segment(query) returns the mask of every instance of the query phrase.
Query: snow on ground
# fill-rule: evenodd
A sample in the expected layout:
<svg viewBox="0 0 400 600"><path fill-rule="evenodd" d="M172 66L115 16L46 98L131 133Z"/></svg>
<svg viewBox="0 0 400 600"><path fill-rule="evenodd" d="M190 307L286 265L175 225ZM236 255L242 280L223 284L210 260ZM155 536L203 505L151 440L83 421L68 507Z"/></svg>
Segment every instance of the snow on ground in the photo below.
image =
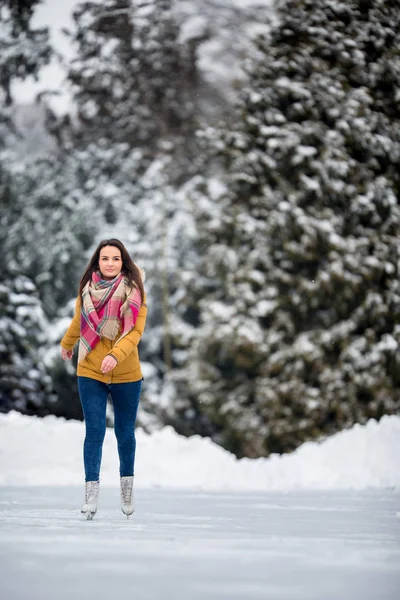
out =
<svg viewBox="0 0 400 600"><path fill-rule="evenodd" d="M210 440L196 436L186 438L178 435L170 426L148 435L141 429L137 429L136 482L140 488L176 488L207 491L220 490L253 491L330 490L349 489L358 490L384 488L400 489L400 416L385 416L378 422L371 420L364 426L357 425L318 443L306 443L292 454L280 456L274 455L266 459L238 459ZM78 485L83 481L82 452L84 424L78 421L70 421L52 416L41 418L24 416L14 411L0 416L0 486ZM103 485L114 486L119 485L117 449L113 431L108 428L104 445L101 478Z"/></svg>

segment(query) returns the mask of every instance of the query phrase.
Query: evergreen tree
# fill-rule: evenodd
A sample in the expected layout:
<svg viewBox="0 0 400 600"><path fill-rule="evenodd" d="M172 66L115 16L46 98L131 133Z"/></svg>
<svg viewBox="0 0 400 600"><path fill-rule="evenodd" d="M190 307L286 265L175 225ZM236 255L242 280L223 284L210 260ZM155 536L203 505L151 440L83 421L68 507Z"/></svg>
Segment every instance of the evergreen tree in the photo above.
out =
<svg viewBox="0 0 400 600"><path fill-rule="evenodd" d="M53 391L53 383L38 354L38 349L46 343L46 332L49 325L43 311L41 302L34 284L29 278L21 275L16 275L12 278L6 279L2 277L0 283L0 363L0 413L13 409L26 413L43 415L49 413L56 397Z"/></svg>
<svg viewBox="0 0 400 600"><path fill-rule="evenodd" d="M0 227L0 244L7 259L2 266L0 277L0 372L1 379L0 392L0 410L4 411L13 408L26 412L45 410L43 406L50 403L53 399L51 380L42 365L38 356L38 349L44 341L44 334L47 324L36 287L30 279L22 275L18 262L13 269L13 260L6 244L9 238L9 223L23 220L23 205L14 184L13 171L15 167L15 157L4 147L4 141L17 133L12 117L12 82L30 76L36 76L42 66L48 63L51 55L47 29L31 29L30 21L38 0L0 0L1 50L0 58Z"/></svg>
<svg viewBox="0 0 400 600"><path fill-rule="evenodd" d="M0 85L2 97L1 102L3 106L0 113L0 124L4 119L4 107L12 104L11 86L13 81L22 80L29 76L36 77L40 69L49 62L52 51L49 42L49 34L47 28L32 29L30 22L35 9L41 0L0 0L1 45L2 49L0 56Z"/></svg>
<svg viewBox="0 0 400 600"><path fill-rule="evenodd" d="M85 253L91 243L99 218L95 200L91 194L93 182L86 168L87 153L78 153L66 158L58 155L40 157L32 162L13 164L10 170L10 179L9 188L14 199L13 207L4 211L2 219L2 231L0 238L3 247L9 256L8 269L13 273L22 273L34 281L48 317L53 319L58 308L78 288L80 268L84 267L86 260Z"/></svg>
<svg viewBox="0 0 400 600"><path fill-rule="evenodd" d="M198 240L208 240L196 284L197 314L184 368L174 373L180 404L170 411L170 422L183 432L207 434L240 456L257 456L294 450L301 443L400 409L400 286L399 282L400 186L399 162L400 154L400 12L394 3L379 0L288 0L278 3L279 19L267 38L259 39L257 54L248 60L249 84L242 94L235 131L205 132L214 141L226 163L228 192L220 199L221 213L199 222Z"/></svg>
<svg viewBox="0 0 400 600"><path fill-rule="evenodd" d="M149 150L157 147L160 138L176 133L180 136L193 129L195 107L192 99L193 93L189 94L196 72L193 58L187 46L178 43L179 27L171 14L171 0L108 0L104 2L82 2L73 13L75 28L72 38L77 48L77 57L70 67L69 78L73 85L81 127L80 131L85 140L105 138L114 142L126 142L131 147L146 146Z"/></svg>

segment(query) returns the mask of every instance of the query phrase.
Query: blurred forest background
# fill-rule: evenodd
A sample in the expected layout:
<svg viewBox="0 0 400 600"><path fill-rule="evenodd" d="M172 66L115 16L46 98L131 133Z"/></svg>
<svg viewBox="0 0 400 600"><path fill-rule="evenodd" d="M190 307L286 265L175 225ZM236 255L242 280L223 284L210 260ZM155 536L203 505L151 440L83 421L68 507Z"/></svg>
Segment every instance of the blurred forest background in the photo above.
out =
<svg viewBox="0 0 400 600"><path fill-rule="evenodd" d="M180 434L208 436L238 456L256 457L292 451L302 443L400 410L400 167L400 12L397 0L189 0L107 0L76 3L67 36L74 55L66 60L56 54L49 29L33 25L39 0L0 0L0 239L2 262L0 273L0 411L81 418L73 365L62 363L58 345L72 315L79 277L99 240L118 236L127 246L134 260L146 270L149 319L140 347L145 379L139 422L148 430L171 424ZM63 63L70 100L67 111L56 111L57 89L42 92L29 107L12 92L16 83L39 75L49 62Z"/></svg>

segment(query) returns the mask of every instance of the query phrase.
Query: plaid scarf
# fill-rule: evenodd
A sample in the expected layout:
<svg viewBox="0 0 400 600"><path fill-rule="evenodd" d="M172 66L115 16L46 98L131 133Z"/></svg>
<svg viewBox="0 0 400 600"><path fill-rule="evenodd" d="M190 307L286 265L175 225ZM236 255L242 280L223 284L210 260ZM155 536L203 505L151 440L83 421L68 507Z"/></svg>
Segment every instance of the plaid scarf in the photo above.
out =
<svg viewBox="0 0 400 600"><path fill-rule="evenodd" d="M139 289L135 286L130 293L125 276L121 274L111 280L103 280L98 272L94 272L90 281L88 281L83 290L82 295L80 339L78 357L79 364L103 337L113 340L115 339L121 327L121 333L117 343L134 327L141 304L141 297Z"/></svg>

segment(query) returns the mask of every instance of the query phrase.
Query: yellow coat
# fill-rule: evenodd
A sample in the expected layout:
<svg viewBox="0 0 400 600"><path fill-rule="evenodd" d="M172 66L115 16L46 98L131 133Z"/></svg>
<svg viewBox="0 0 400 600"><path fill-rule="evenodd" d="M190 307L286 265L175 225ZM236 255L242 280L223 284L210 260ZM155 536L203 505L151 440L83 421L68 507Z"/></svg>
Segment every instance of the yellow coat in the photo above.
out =
<svg viewBox="0 0 400 600"><path fill-rule="evenodd" d="M77 366L77 375L94 379L106 383L122 383L138 381L143 378L139 360L138 345L144 330L147 314L146 295L141 306L134 327L120 342L116 343L119 337L120 331L114 341L103 337ZM79 295L76 302L75 314L65 334L60 343L65 350L72 350L80 337L81 300ZM102 373L100 369L102 362L106 355L112 355L118 362L114 369L106 373Z"/></svg>

